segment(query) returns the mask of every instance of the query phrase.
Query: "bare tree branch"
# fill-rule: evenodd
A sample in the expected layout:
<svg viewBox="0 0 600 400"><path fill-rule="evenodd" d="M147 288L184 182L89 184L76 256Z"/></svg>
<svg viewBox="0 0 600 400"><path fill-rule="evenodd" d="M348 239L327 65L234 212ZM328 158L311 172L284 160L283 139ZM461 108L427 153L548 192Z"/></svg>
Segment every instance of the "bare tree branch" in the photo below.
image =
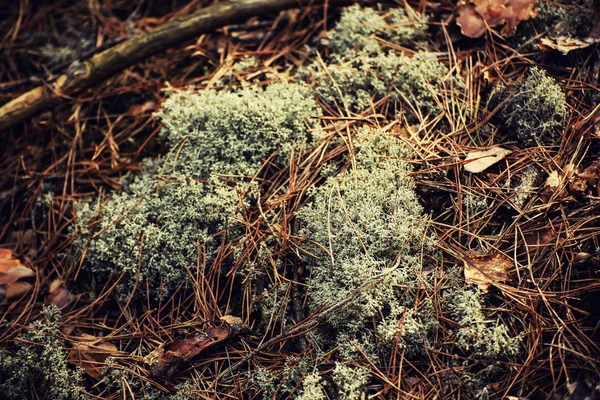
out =
<svg viewBox="0 0 600 400"><path fill-rule="evenodd" d="M75 61L65 73L61 75L51 84L46 83L27 92L0 107L0 131L8 128L58 104L63 98L71 96L94 85L150 56L172 47L201 34L210 32L227 25L239 23L251 17L303 6L323 4L348 4L353 0L227 0L202 9L194 13L167 23L145 34L127 40L109 49L95 55L89 60L82 62Z"/></svg>

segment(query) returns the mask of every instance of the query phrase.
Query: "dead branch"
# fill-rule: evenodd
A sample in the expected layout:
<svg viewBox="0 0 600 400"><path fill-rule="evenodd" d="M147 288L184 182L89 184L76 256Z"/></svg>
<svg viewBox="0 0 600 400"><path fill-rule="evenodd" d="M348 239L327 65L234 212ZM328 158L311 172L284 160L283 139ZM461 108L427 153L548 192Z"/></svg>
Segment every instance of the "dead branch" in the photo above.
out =
<svg viewBox="0 0 600 400"><path fill-rule="evenodd" d="M71 96L98 83L115 74L151 56L201 34L211 32L226 25L239 23L251 17L309 5L351 3L353 0L227 0L202 9L194 13L167 23L145 34L134 37L96 55L84 62L75 61L64 74L60 75L52 84L46 83L27 92L0 107L0 131L8 128L58 104L62 98Z"/></svg>

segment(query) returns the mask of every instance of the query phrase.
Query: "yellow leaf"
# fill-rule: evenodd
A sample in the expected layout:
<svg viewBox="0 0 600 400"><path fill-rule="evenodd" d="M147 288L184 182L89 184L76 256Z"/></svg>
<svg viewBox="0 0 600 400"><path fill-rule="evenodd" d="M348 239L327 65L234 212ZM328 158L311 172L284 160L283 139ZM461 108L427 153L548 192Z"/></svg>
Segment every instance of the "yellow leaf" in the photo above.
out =
<svg viewBox="0 0 600 400"><path fill-rule="evenodd" d="M508 269L512 267L513 261L508 257L501 253L496 253L482 256L468 256L463 259L464 265L464 272L465 280L469 283L476 284L483 292L488 292L490 285L497 283L504 282L509 279Z"/></svg>
<svg viewBox="0 0 600 400"><path fill-rule="evenodd" d="M494 147L487 150L477 151L469 153L466 158L464 167L466 171L473 173L478 173L484 171L484 170L505 158L506 155L511 153L511 151L500 147Z"/></svg>

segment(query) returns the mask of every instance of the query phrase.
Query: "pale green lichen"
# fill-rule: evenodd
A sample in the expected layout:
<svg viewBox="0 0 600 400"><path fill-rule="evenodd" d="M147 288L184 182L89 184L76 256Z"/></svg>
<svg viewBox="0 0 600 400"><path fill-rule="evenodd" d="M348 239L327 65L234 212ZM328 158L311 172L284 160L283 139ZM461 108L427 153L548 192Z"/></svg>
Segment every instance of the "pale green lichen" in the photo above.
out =
<svg viewBox="0 0 600 400"><path fill-rule="evenodd" d="M329 39L326 43L331 50L339 54L347 54L353 51L370 53L380 51L380 46L374 36L378 36L397 45L406 45L426 38L427 30L427 18L411 9L404 10L399 8L393 10L386 15L382 15L371 8L363 8L357 4L344 9L340 19L336 24L335 28L328 32Z"/></svg>
<svg viewBox="0 0 600 400"><path fill-rule="evenodd" d="M96 287L101 288L111 279L120 279L116 288L119 298L124 301L134 295L159 300L172 295L178 287L187 285L189 274L213 262L221 243L247 203L233 184L221 182L217 174L253 177L267 158L276 153L269 162L280 168L286 165L292 152L302 150L313 138L308 129L317 125L307 123L308 117L319 114L313 97L305 87L292 84L275 84L265 88L243 88L236 91L206 92L174 91L158 114L164 125L161 135L165 140L169 150L165 160L146 162L138 176L126 179L121 192L113 195L106 203L86 204L78 208L78 225L80 236L75 243L76 256L86 255L83 269L90 272Z"/></svg>
<svg viewBox="0 0 600 400"><path fill-rule="evenodd" d="M104 392L102 398L129 398L149 400L194 400L204 398L195 393L193 384L189 381L176 387L171 392L166 392L149 383L148 380L119 367L113 360L109 359L107 361L108 367L105 369L102 381Z"/></svg>
<svg viewBox="0 0 600 400"><path fill-rule="evenodd" d="M521 175L518 183L513 190L515 194L512 200L515 205L520 209L524 206L526 202L538 188L537 184L540 176L540 172L535 166L530 166L525 169Z"/></svg>
<svg viewBox="0 0 600 400"><path fill-rule="evenodd" d="M431 53L420 51L411 57L389 53L363 54L354 58L335 57L326 65L313 64L311 68L315 81L317 93L330 105L353 112L359 112L370 107L377 101L388 95L399 106L401 105L409 118L413 120L436 116L442 112L443 92L449 93L462 86L462 80L450 73L446 66L437 60L436 56Z"/></svg>
<svg viewBox="0 0 600 400"><path fill-rule="evenodd" d="M44 397L55 400L82 400L87 398L80 389L84 379L79 371L68 367L67 353L64 349L65 344L60 335L59 325L60 311L54 306L45 306L42 311L43 318L32 323L27 330L15 343L16 347L14 352L0 351L0 389L1 397L8 399L22 399L28 396Z"/></svg>
<svg viewBox="0 0 600 400"><path fill-rule="evenodd" d="M345 400L357 400L361 399L362 393L362 388L369 382L370 373L368 369L364 368L350 366L342 363L336 362L336 365L333 371L332 376L334 382L338 387L340 399Z"/></svg>
<svg viewBox="0 0 600 400"><path fill-rule="evenodd" d="M492 94L491 100L492 106L501 105L499 116L500 121L508 136L512 137L527 146L536 145L550 145L554 143L565 126L567 114L566 97L560 86L540 68L533 67L526 78L520 83L508 86L502 86Z"/></svg>
<svg viewBox="0 0 600 400"><path fill-rule="evenodd" d="M484 302L479 291L467 289L453 291L449 296L449 308L453 318L459 325L456 335L456 343L457 347L471 356L495 359L516 355L519 350L519 337L511 336L505 326L489 319L484 313L483 306Z"/></svg>
<svg viewBox="0 0 600 400"><path fill-rule="evenodd" d="M196 270L197 265L211 265L220 244L218 234L233 225L239 200L235 190L215 179L203 182L180 175L173 175L162 181L153 176L140 175L120 193L114 194L107 203L85 204L78 209L81 237L76 244L86 254L85 269L91 272L93 281L101 286L110 279L122 276L115 290L123 301L135 294L157 300L169 296L180 286L186 282L190 271ZM93 227L88 226L89 221L93 221Z"/></svg>
<svg viewBox="0 0 600 400"><path fill-rule="evenodd" d="M421 51L410 57L392 50L384 51L375 36L395 45L405 45L425 37L426 27L426 18L408 8L406 12L400 9L393 10L386 15L381 15L372 9L364 9L356 5L346 9L336 27L329 32L330 39L326 42L332 53L325 63L321 62L314 63L301 73L314 79L316 91L326 103L340 110L356 113L366 110L379 100L388 95L398 110L401 106L410 120L414 121L438 115L442 112L443 92L453 92L462 86L462 80L450 73L444 64L440 63L433 54Z"/></svg>
<svg viewBox="0 0 600 400"><path fill-rule="evenodd" d="M324 393L322 379L318 373L314 372L304 377L302 384L301 394L297 398L297 400L326 400L327 398L326 394Z"/></svg>
<svg viewBox="0 0 600 400"><path fill-rule="evenodd" d="M257 366L250 371L250 379L247 386L260 392L263 399L282 398L288 398L291 393L297 394L300 382L305 380L307 376L314 374L314 364L315 360L309 357L287 357L283 370L275 372L261 366ZM317 388L311 388L314 394Z"/></svg>
<svg viewBox="0 0 600 400"><path fill-rule="evenodd" d="M300 85L279 83L270 85L265 89L254 87L244 87L235 91L202 91L195 93L188 91L174 91L164 103L162 109L157 114L164 126L161 135L166 138L167 144L171 150L164 173L169 174L176 172L205 180L210 174L241 175L253 176L266 158L276 153L272 162L278 165L287 165L292 150L298 151L306 146L314 138L309 129L318 127L316 122L311 122L311 117L318 116L320 112L308 88Z"/></svg>
<svg viewBox="0 0 600 400"><path fill-rule="evenodd" d="M301 233L309 239L304 247L318 258L310 262L311 272L308 295L308 305L313 312L325 304L333 305L347 298L361 285L380 276L381 281L359 294L346 308L327 317L327 322L336 330L329 333L341 357L355 358L364 353L374 357L381 348L373 331L365 328L365 321L387 312L386 308L393 303L400 305L411 301L410 286L416 287L420 267L419 256L425 240L425 221L414 190L414 183L407 177L410 167L405 159L410 152L399 139L384 132L368 129L360 129L354 142L357 150L356 163L348 170L328 179L325 184L312 192L313 200L298 214L302 225ZM347 369L340 364L337 375L342 380L341 393L345 398L353 398L369 376L368 372L360 371L361 380L344 381L342 372L349 374L359 370ZM350 386L362 381L358 387ZM427 333L422 330L421 337Z"/></svg>

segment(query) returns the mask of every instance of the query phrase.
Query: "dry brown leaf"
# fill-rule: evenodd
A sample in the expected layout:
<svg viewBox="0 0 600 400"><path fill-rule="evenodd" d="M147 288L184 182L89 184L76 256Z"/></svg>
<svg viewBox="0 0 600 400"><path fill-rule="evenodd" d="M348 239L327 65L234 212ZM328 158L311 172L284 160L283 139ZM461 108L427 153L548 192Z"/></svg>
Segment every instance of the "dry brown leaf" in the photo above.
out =
<svg viewBox="0 0 600 400"><path fill-rule="evenodd" d="M13 257L11 250L5 249L0 249L0 285L5 284L11 284L22 278L34 276L34 272L29 268L24 265L17 259Z"/></svg>
<svg viewBox="0 0 600 400"><path fill-rule="evenodd" d="M586 48L595 44L600 43L600 37L596 37L578 38L566 36L561 36L553 38L542 38L538 46L545 51L556 50L560 52L564 55L568 54L571 51Z"/></svg>
<svg viewBox="0 0 600 400"><path fill-rule="evenodd" d="M69 361L73 364L80 367L91 377L98 380L102 379L102 371L105 366L105 362L108 357L114 356L118 351L115 345L110 343L106 342L104 338L100 338L87 334L83 334L79 337L77 342L73 342L74 351L70 353Z"/></svg>
<svg viewBox="0 0 600 400"><path fill-rule="evenodd" d="M509 276L508 271L513 265L513 261L508 257L501 253L496 253L482 256L477 256L471 255L463 259L464 265L464 273L465 279L468 283L475 284L483 291L487 293L491 284L509 281Z"/></svg>
<svg viewBox="0 0 600 400"><path fill-rule="evenodd" d="M74 300L74 296L64 286L64 281L58 279L54 279L50 285L49 290L49 294L46 300L46 304L53 304L62 309L68 305Z"/></svg>
<svg viewBox="0 0 600 400"><path fill-rule="evenodd" d="M148 113L149 111L153 111L156 107L156 102L151 100L141 104L137 104L130 106L128 111L130 115L136 116L142 114Z"/></svg>
<svg viewBox="0 0 600 400"><path fill-rule="evenodd" d="M556 235L553 229L547 227L546 229L531 231L525 234L524 235L524 240L525 244L529 247L543 247L555 239Z"/></svg>
<svg viewBox="0 0 600 400"><path fill-rule="evenodd" d="M499 25L505 24L502 30L502 35L507 36L512 36L515 32L517 27L520 22L536 16L536 11L534 10L535 0L471 0L470 2L462 1L457 8L457 23L461 28L462 33L468 37L475 38L480 37L485 33L488 28L492 28Z"/></svg>
<svg viewBox="0 0 600 400"><path fill-rule="evenodd" d="M18 298L24 295L30 291L33 287L32 285L26 282L13 282L15 283L7 284L4 291L6 299L10 300Z"/></svg>
<svg viewBox="0 0 600 400"><path fill-rule="evenodd" d="M189 361L195 357L203 350L227 339L232 333L232 329L227 326L219 326L215 327L208 327L201 331L188 336L183 339L176 340L160 346L144 358L145 362L150 365L152 377L168 380L175 374L181 365Z"/></svg>
<svg viewBox="0 0 600 400"><path fill-rule="evenodd" d="M465 170L472 173L477 173L481 172L485 170L492 165L505 158L512 151L499 147L494 147L487 150L477 151L469 153L465 159L466 163L464 165Z"/></svg>

